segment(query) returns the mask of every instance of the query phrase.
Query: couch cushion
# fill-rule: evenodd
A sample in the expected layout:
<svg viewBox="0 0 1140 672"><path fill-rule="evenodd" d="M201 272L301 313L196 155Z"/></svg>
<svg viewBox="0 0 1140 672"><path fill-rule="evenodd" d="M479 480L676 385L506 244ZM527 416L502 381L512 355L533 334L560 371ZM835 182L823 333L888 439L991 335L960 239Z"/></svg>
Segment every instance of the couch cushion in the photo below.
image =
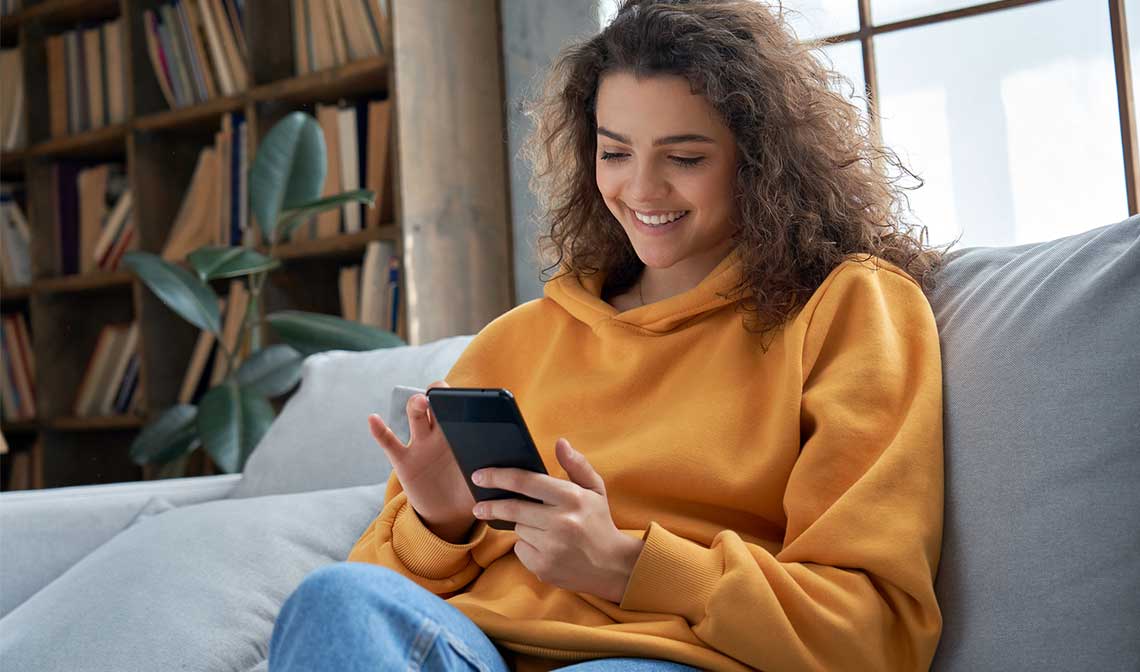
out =
<svg viewBox="0 0 1140 672"><path fill-rule="evenodd" d="M141 519L83 559L0 620L0 660L2 669L48 672L82 669L119 670L186 670L247 672L264 662L275 617L285 599L309 572L327 563L345 559L356 540L379 511L383 498L383 484L351 488L255 498L220 500L183 507Z"/></svg>
<svg viewBox="0 0 1140 672"><path fill-rule="evenodd" d="M383 451L371 436L367 424L367 414L377 412L384 416L388 411L393 387L399 384L422 387L444 378L472 336L457 336L418 346L408 346L363 352L331 351L311 355L303 362L301 387L294 393L248 459L240 482L234 489L230 497L248 497L380 483L386 481L391 470Z"/></svg>
<svg viewBox="0 0 1140 672"><path fill-rule="evenodd" d="M943 553L936 586L944 616L944 631L933 670L1064 669L1140 669L1140 323L1140 216L1122 222L1046 243L1003 248L969 248L950 253L931 298L942 342L945 416L946 502Z"/></svg>

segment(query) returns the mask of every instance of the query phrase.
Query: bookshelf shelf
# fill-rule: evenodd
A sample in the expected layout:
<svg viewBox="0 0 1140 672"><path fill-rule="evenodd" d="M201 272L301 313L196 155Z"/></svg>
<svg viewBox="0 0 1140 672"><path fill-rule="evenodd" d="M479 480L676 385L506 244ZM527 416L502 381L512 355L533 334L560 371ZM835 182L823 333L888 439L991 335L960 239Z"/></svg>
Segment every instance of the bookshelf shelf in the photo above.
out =
<svg viewBox="0 0 1140 672"><path fill-rule="evenodd" d="M144 418L131 415L118 415L114 416L78 417L61 417L48 420L44 423L45 427L52 430L71 432L98 431L132 429L141 428L145 422Z"/></svg>
<svg viewBox="0 0 1140 672"><path fill-rule="evenodd" d="M17 15L20 21L28 22L34 20L38 20L47 23L71 23L88 20L96 20L113 18L119 15L120 9L119 0L44 0L43 2L28 7Z"/></svg>
<svg viewBox="0 0 1140 672"><path fill-rule="evenodd" d="M58 158L62 157L77 158L105 158L124 155L124 141L130 124L121 123L67 136L55 138L34 145L28 153L33 158Z"/></svg>
<svg viewBox="0 0 1140 672"><path fill-rule="evenodd" d="M0 287L0 299L5 302L12 301L24 301L28 299L32 292L32 287L27 285L19 285L21 286Z"/></svg>
<svg viewBox="0 0 1140 672"><path fill-rule="evenodd" d="M285 243L278 245L273 255L282 260L330 256L344 256L362 253L368 242L376 240L385 240L397 242L399 235L399 227L392 224L355 233L320 239ZM268 253L267 246L259 246L259 252Z"/></svg>
<svg viewBox="0 0 1140 672"><path fill-rule="evenodd" d="M130 272L121 271L117 272L100 272L38 279L33 282L33 292L38 294L71 293L119 287L129 288L134 281L134 276Z"/></svg>
<svg viewBox="0 0 1140 672"><path fill-rule="evenodd" d="M386 91L387 58L380 56L351 62L345 65L258 86L249 92L249 99L255 102L334 102L339 98L381 93Z"/></svg>
<svg viewBox="0 0 1140 672"><path fill-rule="evenodd" d="M75 268L70 246L92 242L91 227L76 230L74 210L91 217L93 198L78 199L69 182L102 161L121 163L131 195L132 248L160 255L177 223L203 149L223 150L229 113L242 113L249 160L274 124L292 111L325 112L322 131L330 138L326 105L352 107L369 113L358 117L361 187L378 189L378 212L362 212L361 230L280 244L272 252L286 263L271 272L258 307L264 313L293 309L342 316L353 286L343 279L362 273L370 242L384 241L383 255L393 250L401 262L398 336L413 344L476 331L510 307L510 272L502 265L510 238L497 0L474 0L464 3L376 0L384 16L380 54L322 70L298 75L294 50L313 38L296 39L291 0L242 0L245 46L237 56L249 71L249 87L225 97L219 78L213 99L171 110L148 51L146 13L172 6L167 0L27 0L24 11L0 20L4 48L18 47L22 61L27 146L0 154L0 175L19 182L19 201L28 222L32 283L0 288L5 316L16 314L25 319L34 362L35 419L0 423L12 453L24 456L28 476L13 487L52 487L155 478L163 471L151 465L140 468L129 459L129 444L150 419L178 401L200 333L120 264L119 271L62 275L64 267ZM84 128L96 114L66 104L84 94L69 60L61 75L58 44L97 27L94 22L119 18L115 45L122 62L120 123L64 136L52 135L52 129ZM97 348L114 337L108 327L138 322L137 405L127 415L74 417L80 390ZM188 475L215 473L216 466L199 450L190 455ZM236 289L226 279L210 283L220 296ZM385 134L387 151L367 153ZM69 123L61 126L59 114L61 99ZM470 263L451 263L459 251ZM455 152L456 137L464 141L464 152ZM195 218L213 217L206 205ZM279 412L287 398L271 401ZM265 345L276 342L270 330Z"/></svg>
<svg viewBox="0 0 1140 672"><path fill-rule="evenodd" d="M223 114L241 110L245 104L245 95L215 98L200 104L151 114L135 118L132 126L139 131L152 131L194 128L205 128L216 129L218 120Z"/></svg>
<svg viewBox="0 0 1140 672"><path fill-rule="evenodd" d="M40 423L36 420L22 420L24 421L4 422L0 427L5 435L34 433L40 430Z"/></svg>
<svg viewBox="0 0 1140 672"><path fill-rule="evenodd" d="M11 179L23 175L24 171L24 164L26 156L26 150L22 149L8 150L0 153L0 175L5 179Z"/></svg>

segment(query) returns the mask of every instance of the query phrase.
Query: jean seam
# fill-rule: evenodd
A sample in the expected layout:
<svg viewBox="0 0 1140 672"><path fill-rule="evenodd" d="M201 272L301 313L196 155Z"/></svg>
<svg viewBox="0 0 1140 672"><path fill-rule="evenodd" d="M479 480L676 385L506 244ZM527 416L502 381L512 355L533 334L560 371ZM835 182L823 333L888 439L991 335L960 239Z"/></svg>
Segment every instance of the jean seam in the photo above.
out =
<svg viewBox="0 0 1140 672"><path fill-rule="evenodd" d="M412 644L409 657L408 672L415 672L421 669L437 638L441 627L433 620L421 615L420 627Z"/></svg>
<svg viewBox="0 0 1140 672"><path fill-rule="evenodd" d="M463 641L453 637L451 633L445 629L442 629L443 637L448 645L461 657L466 660L469 664L479 672L492 672L468 646Z"/></svg>

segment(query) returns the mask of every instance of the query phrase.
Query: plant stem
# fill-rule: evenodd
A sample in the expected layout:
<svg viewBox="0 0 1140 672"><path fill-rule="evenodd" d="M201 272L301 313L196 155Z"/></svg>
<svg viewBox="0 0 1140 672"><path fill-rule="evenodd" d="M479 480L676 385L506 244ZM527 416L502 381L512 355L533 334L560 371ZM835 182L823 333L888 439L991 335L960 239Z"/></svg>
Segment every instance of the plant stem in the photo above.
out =
<svg viewBox="0 0 1140 672"><path fill-rule="evenodd" d="M260 316L253 313L260 309L260 299L269 271L265 270L250 276L249 285L250 300L247 305L236 340L237 347L240 351L245 339L247 330L252 332L252 327L257 325L260 321ZM236 353L231 354L227 351L228 360L225 377L227 381L235 371ZM271 243L268 255L271 259L278 243L274 238ZM260 348L260 342L255 349L251 346L251 353Z"/></svg>

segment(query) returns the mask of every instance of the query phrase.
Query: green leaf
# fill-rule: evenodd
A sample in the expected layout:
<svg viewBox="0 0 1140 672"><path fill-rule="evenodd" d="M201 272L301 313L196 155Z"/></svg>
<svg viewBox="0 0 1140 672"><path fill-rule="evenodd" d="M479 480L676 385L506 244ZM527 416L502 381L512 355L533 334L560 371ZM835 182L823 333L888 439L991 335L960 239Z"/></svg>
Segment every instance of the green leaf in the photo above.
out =
<svg viewBox="0 0 1140 672"><path fill-rule="evenodd" d="M192 451L198 444L198 433L196 423L199 408L189 404L179 404L169 408L142 430L132 443L129 450L130 458L137 464L157 463L164 464Z"/></svg>
<svg viewBox="0 0 1140 672"><path fill-rule="evenodd" d="M236 473L241 471L248 457L267 430L276 415L266 399L253 391L243 388L232 380L212 389L201 399L197 421L197 429L205 448L217 465L227 473Z"/></svg>
<svg viewBox="0 0 1140 672"><path fill-rule="evenodd" d="M267 315L266 319L280 339L290 345L304 356L328 350L348 350L361 351L406 345L396 334L371 326L329 315L294 311L280 311Z"/></svg>
<svg viewBox="0 0 1140 672"><path fill-rule="evenodd" d="M221 328L217 296L212 289L184 268L168 262L154 254L133 250L124 256L123 261L151 290L161 300L176 313L199 328L218 334Z"/></svg>
<svg viewBox="0 0 1140 672"><path fill-rule="evenodd" d="M236 381L245 388L268 397L275 397L283 394L294 387L300 379L303 357L292 347L282 344L277 344L256 352L240 366L236 374Z"/></svg>
<svg viewBox="0 0 1140 672"><path fill-rule="evenodd" d="M250 207L258 221L264 239L267 243L275 240L277 220L281 210L294 208L320 197L327 171L326 144L320 126L312 116L302 112L292 112L276 124L260 143L250 175L249 188Z"/></svg>
<svg viewBox="0 0 1140 672"><path fill-rule="evenodd" d="M359 189L330 196L282 211L278 225L278 240L288 240L295 229L315 215L325 211L338 208L348 202L358 202L373 207L375 202L375 192L367 189Z"/></svg>
<svg viewBox="0 0 1140 672"><path fill-rule="evenodd" d="M251 249L240 247L202 247L190 254L187 259L196 271L200 280L204 282L220 278L230 278L250 275L280 267L281 262Z"/></svg>

